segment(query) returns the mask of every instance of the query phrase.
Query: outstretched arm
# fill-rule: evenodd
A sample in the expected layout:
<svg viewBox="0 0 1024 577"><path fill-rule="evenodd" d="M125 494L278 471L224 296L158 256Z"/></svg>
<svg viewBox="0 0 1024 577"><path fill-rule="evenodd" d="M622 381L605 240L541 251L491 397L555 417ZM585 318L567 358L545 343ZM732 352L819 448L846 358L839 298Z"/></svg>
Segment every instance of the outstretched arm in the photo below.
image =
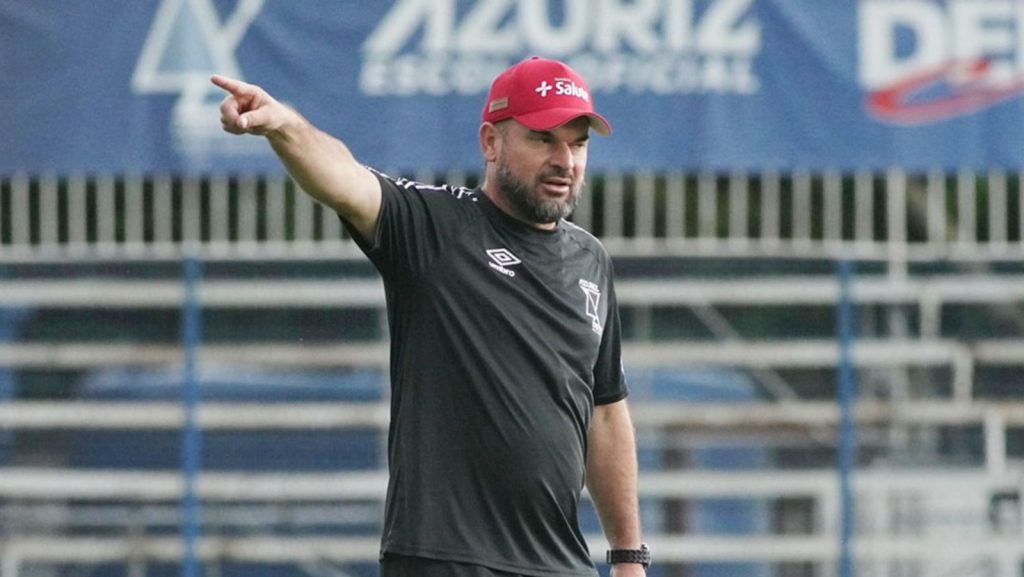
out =
<svg viewBox="0 0 1024 577"><path fill-rule="evenodd" d="M355 159L345 144L316 128L295 110L277 101L260 87L227 77L216 75L211 78L212 83L229 93L220 104L221 120L224 130L233 134L264 135L293 178L306 193L338 212L366 239L373 239L381 203L380 185L375 176Z"/></svg>
<svg viewBox="0 0 1024 577"><path fill-rule="evenodd" d="M587 465L587 486L600 519L605 536L613 549L639 549L641 545L637 483L637 461L634 431L625 400L595 407L589 433ZM613 577L629 577L646 575L640 564L616 564L611 572Z"/></svg>

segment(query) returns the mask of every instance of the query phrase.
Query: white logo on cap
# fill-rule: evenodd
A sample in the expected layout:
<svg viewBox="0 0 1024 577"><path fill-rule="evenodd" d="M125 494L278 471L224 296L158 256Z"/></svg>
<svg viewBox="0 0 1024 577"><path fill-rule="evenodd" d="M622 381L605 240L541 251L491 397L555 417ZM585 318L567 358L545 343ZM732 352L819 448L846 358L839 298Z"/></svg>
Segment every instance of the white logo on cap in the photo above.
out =
<svg viewBox="0 0 1024 577"><path fill-rule="evenodd" d="M588 102L590 101L590 96L587 90L584 88L575 84L574 80L567 78L556 78L554 87L556 95L567 95L576 97Z"/></svg>
<svg viewBox="0 0 1024 577"><path fill-rule="evenodd" d="M546 97L548 92L554 90L554 94L559 95L563 95L576 97L588 102L590 101L590 95L586 89L578 85L572 80L568 78L554 78L555 85L548 84L546 80L542 81L540 85L534 91L540 93L541 97Z"/></svg>

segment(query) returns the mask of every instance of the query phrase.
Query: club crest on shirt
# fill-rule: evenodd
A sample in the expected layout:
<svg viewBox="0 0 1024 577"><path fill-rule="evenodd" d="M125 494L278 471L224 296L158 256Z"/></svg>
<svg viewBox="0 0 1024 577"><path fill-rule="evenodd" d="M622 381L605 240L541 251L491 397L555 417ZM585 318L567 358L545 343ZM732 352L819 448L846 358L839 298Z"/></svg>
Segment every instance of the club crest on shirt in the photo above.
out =
<svg viewBox="0 0 1024 577"><path fill-rule="evenodd" d="M599 335L604 331L600 321L600 311L599 307L601 295L598 285L584 279L579 279L579 286L586 296L585 313L592 321L591 327L594 332Z"/></svg>

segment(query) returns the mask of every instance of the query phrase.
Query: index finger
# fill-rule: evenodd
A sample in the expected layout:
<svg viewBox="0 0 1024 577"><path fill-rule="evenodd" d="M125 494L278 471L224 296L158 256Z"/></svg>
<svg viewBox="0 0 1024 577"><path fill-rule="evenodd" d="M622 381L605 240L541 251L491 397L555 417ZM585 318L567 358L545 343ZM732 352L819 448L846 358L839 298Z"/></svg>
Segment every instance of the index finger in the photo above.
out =
<svg viewBox="0 0 1024 577"><path fill-rule="evenodd" d="M222 89L235 95L239 95L246 92L245 88L248 86L245 83L235 79L220 75L213 75L211 78L211 82Z"/></svg>

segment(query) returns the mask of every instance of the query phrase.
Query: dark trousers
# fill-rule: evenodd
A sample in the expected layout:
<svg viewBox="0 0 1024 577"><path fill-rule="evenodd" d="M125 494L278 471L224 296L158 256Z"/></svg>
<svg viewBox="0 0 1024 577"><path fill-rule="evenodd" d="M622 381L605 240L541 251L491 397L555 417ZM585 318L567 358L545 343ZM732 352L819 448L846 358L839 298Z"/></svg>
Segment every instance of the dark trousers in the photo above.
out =
<svg viewBox="0 0 1024 577"><path fill-rule="evenodd" d="M499 571L478 565L436 560L426 558L387 554L381 560L381 577L523 577L516 574Z"/></svg>

